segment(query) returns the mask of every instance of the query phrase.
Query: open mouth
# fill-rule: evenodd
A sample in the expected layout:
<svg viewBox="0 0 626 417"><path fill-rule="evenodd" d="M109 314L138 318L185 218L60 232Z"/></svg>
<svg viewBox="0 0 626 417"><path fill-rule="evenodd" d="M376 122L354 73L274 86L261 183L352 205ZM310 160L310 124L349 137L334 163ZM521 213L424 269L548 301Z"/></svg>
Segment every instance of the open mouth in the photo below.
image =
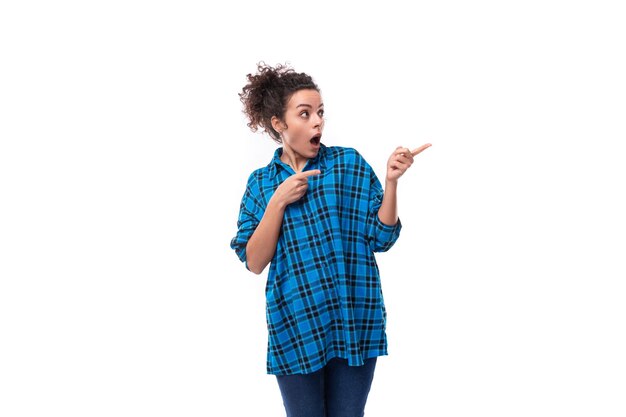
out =
<svg viewBox="0 0 626 417"><path fill-rule="evenodd" d="M321 135L317 135L310 139L310 143L314 145L319 145L321 140Z"/></svg>

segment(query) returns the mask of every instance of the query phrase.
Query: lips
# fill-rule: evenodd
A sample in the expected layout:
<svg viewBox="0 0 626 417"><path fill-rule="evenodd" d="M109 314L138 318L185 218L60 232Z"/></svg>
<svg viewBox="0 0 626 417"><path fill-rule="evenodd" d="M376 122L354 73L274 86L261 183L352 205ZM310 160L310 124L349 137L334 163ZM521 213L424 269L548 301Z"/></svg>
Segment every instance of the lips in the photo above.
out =
<svg viewBox="0 0 626 417"><path fill-rule="evenodd" d="M310 139L310 143L317 146L318 145L320 144L321 138L321 134L319 134L314 136Z"/></svg>

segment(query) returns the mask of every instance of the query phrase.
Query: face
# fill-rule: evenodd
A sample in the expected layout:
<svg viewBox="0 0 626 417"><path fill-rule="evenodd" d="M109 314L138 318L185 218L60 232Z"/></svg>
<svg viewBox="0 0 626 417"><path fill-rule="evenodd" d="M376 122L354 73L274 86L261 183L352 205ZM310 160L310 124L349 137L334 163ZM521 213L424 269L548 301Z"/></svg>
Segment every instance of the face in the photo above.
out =
<svg viewBox="0 0 626 417"><path fill-rule="evenodd" d="M294 93L287 104L287 108L284 116L285 124L281 123L277 118L273 118L274 129L282 133L284 150L291 153L297 158L311 159L316 156L320 148L321 137L324 125L323 115L324 111L320 93L312 89L304 89Z"/></svg>

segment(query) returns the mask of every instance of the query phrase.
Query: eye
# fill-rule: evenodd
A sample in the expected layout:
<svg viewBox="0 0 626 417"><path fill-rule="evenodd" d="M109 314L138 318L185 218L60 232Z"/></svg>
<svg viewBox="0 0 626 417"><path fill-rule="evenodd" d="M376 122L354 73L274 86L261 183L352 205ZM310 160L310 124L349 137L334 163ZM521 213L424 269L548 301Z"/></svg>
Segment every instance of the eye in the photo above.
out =
<svg viewBox="0 0 626 417"><path fill-rule="evenodd" d="M324 110L320 110L318 113L320 117L323 117L324 115Z"/></svg>
<svg viewBox="0 0 626 417"><path fill-rule="evenodd" d="M302 112L301 111L300 116L302 116L307 115L304 117L308 117L308 111L306 110Z"/></svg>

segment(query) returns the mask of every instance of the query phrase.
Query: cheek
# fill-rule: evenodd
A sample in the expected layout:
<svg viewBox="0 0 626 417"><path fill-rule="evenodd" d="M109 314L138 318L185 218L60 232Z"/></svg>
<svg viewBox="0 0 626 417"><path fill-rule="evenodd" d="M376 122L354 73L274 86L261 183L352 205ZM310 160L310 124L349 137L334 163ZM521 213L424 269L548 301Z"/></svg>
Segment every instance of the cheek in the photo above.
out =
<svg viewBox="0 0 626 417"><path fill-rule="evenodd" d="M308 134L306 130L299 127L294 124L293 126L289 126L288 132L286 132L288 136L290 144L293 146L297 146L304 143L309 141Z"/></svg>
<svg viewBox="0 0 626 417"><path fill-rule="evenodd" d="M308 136L308 131L304 126L298 125L299 126L294 126L295 128L292 134L295 141L299 143L307 142L310 138L306 137Z"/></svg>
<svg viewBox="0 0 626 417"><path fill-rule="evenodd" d="M301 145L308 144L310 140L311 128L307 121L296 118L291 118L287 120L288 127L287 134L289 135L290 141L292 146L296 146Z"/></svg>

